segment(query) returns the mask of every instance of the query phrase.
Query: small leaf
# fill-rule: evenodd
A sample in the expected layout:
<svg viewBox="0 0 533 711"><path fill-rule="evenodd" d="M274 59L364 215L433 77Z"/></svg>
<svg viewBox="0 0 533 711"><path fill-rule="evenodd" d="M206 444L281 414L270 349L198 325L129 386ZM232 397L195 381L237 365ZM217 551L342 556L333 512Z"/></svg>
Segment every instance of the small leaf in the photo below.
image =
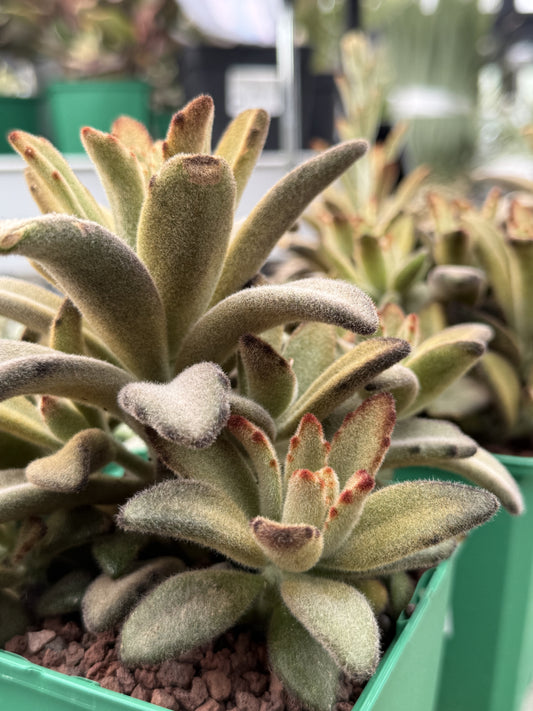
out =
<svg viewBox="0 0 533 711"><path fill-rule="evenodd" d="M230 244L222 272L211 304L216 303L241 287L259 270L275 245L285 232L291 227L307 205L326 187L343 173L346 169L366 152L368 145L364 140L353 140L333 147L295 168L272 188L256 206L241 226Z"/></svg>
<svg viewBox="0 0 533 711"><path fill-rule="evenodd" d="M226 423L230 414L229 395L230 381L218 365L204 362L191 366L177 376L169 383L161 384L141 382L129 384L119 392L118 401L122 409L143 424L155 430L163 438L184 446L199 448L207 447L214 441Z"/></svg>
<svg viewBox="0 0 533 711"><path fill-rule="evenodd" d="M315 577L311 575L301 576L287 577L281 584L281 593L283 600L292 614L327 651L344 671L360 680L368 679L376 669L379 658L380 646L378 625L369 603L363 595L352 587L341 582Z"/></svg>
<svg viewBox="0 0 533 711"><path fill-rule="evenodd" d="M211 570L207 569L182 573L168 579L149 594L133 611L123 626L121 637L120 656L124 664L155 663L175 657L215 638L234 625L251 606L263 587L264 581L261 576L234 570Z"/></svg>
<svg viewBox="0 0 533 711"><path fill-rule="evenodd" d="M314 526L303 524L283 524L258 516L250 522L250 527L257 542L267 557L280 569L289 572L305 572L314 566L319 559L322 552L323 542L321 532Z"/></svg>
<svg viewBox="0 0 533 711"><path fill-rule="evenodd" d="M363 469L359 469L349 478L338 498L330 508L324 527L324 540L323 557L328 557L344 543L358 523L368 496L374 488L375 483L374 478Z"/></svg>
<svg viewBox="0 0 533 711"><path fill-rule="evenodd" d="M206 359L222 362L230 355L237 345L239 337L246 333L256 334L280 324L298 321L319 321L336 325L354 332L369 335L375 331L378 325L377 315L371 299L355 286L325 278L311 278L280 285L259 286L243 290L230 296L207 312L195 325L186 339L178 359L178 367L182 368L191 363Z"/></svg>
<svg viewBox="0 0 533 711"><path fill-rule="evenodd" d="M49 344L51 348L66 353L84 355L82 324L82 318L81 313L67 297L62 303L51 325Z"/></svg>
<svg viewBox="0 0 533 711"><path fill-rule="evenodd" d="M139 600L150 590L160 583L164 579L183 571L186 566L179 558L165 557L155 559L143 564L132 572L117 579L112 578L104 574L97 577L88 587L83 598L82 607L82 613L83 623L86 629L93 632L100 632L111 628L123 620Z"/></svg>
<svg viewBox="0 0 533 711"><path fill-rule="evenodd" d="M281 522L288 525L293 524L307 524L322 530L326 516L327 507L325 483L319 472L313 472L307 469L298 469L292 472L288 481Z"/></svg>
<svg viewBox="0 0 533 711"><path fill-rule="evenodd" d="M270 660L273 670L288 690L304 703L306 707L314 711L331 711L337 696L339 684L338 680L340 671L336 663L324 647L311 636L304 626L293 617L284 604L280 603L274 609L269 625L267 641Z"/></svg>
<svg viewBox="0 0 533 711"><path fill-rule="evenodd" d="M394 399L389 393L380 393L367 399L353 412L346 416L342 425L333 438L331 444L331 450L328 457L328 464L336 471L340 486L344 486L356 469L364 469L370 477L375 477L390 445L392 432L396 423Z"/></svg>
<svg viewBox="0 0 533 711"><path fill-rule="evenodd" d="M296 391L297 384L295 375L288 361L278 353L265 341L250 334L246 334L239 339L238 355L240 368L239 385L244 381L246 395L264 407L274 418L282 413L289 405Z"/></svg>
<svg viewBox="0 0 533 711"><path fill-rule="evenodd" d="M182 153L191 154L210 153L211 147L211 135L214 116L214 104L212 98L207 95L199 95L192 100L181 110L173 115L166 138L163 144L163 156L166 161L177 154Z"/></svg>
<svg viewBox="0 0 533 711"><path fill-rule="evenodd" d="M365 390L370 393L381 392L389 392L394 396L396 412L398 416L414 401L418 394L419 390L419 383L417 378L413 371L400 364L396 364L381 373L369 383L365 386Z"/></svg>
<svg viewBox="0 0 533 711"><path fill-rule="evenodd" d="M259 509L261 514L269 518L279 519L281 515L282 501L282 494L281 471L275 450L265 433L243 417L236 415L231 415L227 423L227 430L239 443L250 458L256 476L259 495Z"/></svg>
<svg viewBox="0 0 533 711"><path fill-rule="evenodd" d="M369 496L358 524L345 544L330 557L321 561L323 566L332 569L362 572L387 565L470 530L490 519L498 509L497 498L486 491L460 484L436 481L411 481L384 487Z"/></svg>
<svg viewBox="0 0 533 711"><path fill-rule="evenodd" d="M249 528L249 522L243 511L230 498L217 488L204 482L185 480L168 480L142 492L128 501L119 514L118 523L124 530L170 537L193 542L216 550L245 566L254 567L262 567L265 563L265 558Z"/></svg>
<svg viewBox="0 0 533 711"><path fill-rule="evenodd" d="M316 472L326 466L327 458L330 448L329 443L325 441L322 426L316 417L309 413L303 416L294 435L290 440L284 471L285 482L287 483L294 471L306 469Z"/></svg>
<svg viewBox="0 0 533 711"><path fill-rule="evenodd" d="M98 538L92 545L92 554L103 573L112 578L117 578L131 570L133 562L136 560L139 553L151 540L149 536L121 531L118 530L109 535Z"/></svg>
<svg viewBox="0 0 533 711"><path fill-rule="evenodd" d="M214 153L223 157L230 165L235 176L237 187L236 204L237 206L255 165L260 155L268 133L269 119L267 112L262 109L249 109L242 112L230 122L219 142Z"/></svg>
<svg viewBox="0 0 533 711"><path fill-rule="evenodd" d="M41 415L44 421L53 434L60 440L64 442L68 440L82 430L89 429L90 425L81 412L68 400L47 395L43 395L41 399L40 409Z"/></svg>
<svg viewBox="0 0 533 711"><path fill-rule="evenodd" d="M387 289L387 267L384 258L383 251L383 247L378 239L374 236L367 234L361 236L358 244L360 251L360 259L370 282L378 294L383 294Z"/></svg>
<svg viewBox="0 0 533 711"><path fill-rule="evenodd" d="M26 476L29 482L47 490L67 493L80 491L87 485L90 475L113 460L116 448L111 437L99 429L86 429L73 436L62 448L53 454L43 458L37 459L30 463L26 469Z"/></svg>

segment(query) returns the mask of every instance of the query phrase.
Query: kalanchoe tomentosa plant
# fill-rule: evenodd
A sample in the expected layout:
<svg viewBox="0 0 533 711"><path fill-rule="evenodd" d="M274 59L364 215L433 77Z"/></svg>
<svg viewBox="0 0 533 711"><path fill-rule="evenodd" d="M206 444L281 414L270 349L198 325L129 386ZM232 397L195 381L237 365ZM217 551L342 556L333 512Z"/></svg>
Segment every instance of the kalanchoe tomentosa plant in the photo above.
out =
<svg viewBox="0 0 533 711"><path fill-rule="evenodd" d="M87 591L83 604L84 620L89 629L106 629L129 613L121 632L120 654L126 664L153 663L178 655L219 635L252 610L266 628L270 663L288 689L309 707L326 711L334 703L340 669L362 680L372 676L380 656L379 632L372 603L378 610L384 587L379 578L408 569L430 567L451 554L459 536L490 518L498 508L497 499L487 491L459 484L420 481L391 485L374 491L374 478L389 447L395 421L394 398L382 392L368 399L346 418L330 443L325 441L320 423L309 413L302 418L282 463L265 432L240 415L231 415L222 438L216 441L208 470L200 452L193 452L185 467L162 450L161 455L177 476L138 493L120 510L119 525L128 531L166 536L207 546L222 554L229 562L198 571L181 572L166 579L136 605L132 590L135 581L98 577Z"/></svg>

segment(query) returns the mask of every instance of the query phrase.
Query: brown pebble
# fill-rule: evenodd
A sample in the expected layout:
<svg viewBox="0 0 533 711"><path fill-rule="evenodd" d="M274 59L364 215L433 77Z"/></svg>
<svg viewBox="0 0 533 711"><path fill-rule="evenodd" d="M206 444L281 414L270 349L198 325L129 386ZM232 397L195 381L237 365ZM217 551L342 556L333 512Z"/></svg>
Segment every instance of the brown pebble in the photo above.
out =
<svg viewBox="0 0 533 711"><path fill-rule="evenodd" d="M147 689L154 690L158 685L158 684L155 672L147 669L139 668L135 669L134 676L137 683L142 685Z"/></svg>
<svg viewBox="0 0 533 711"><path fill-rule="evenodd" d="M62 627L59 633L64 640L68 644L74 641L79 642L83 635L81 628L73 621L67 621Z"/></svg>
<svg viewBox="0 0 533 711"><path fill-rule="evenodd" d="M200 648L196 648L179 656L178 659L179 662L187 663L196 664L200 663L204 656L204 651Z"/></svg>
<svg viewBox="0 0 533 711"><path fill-rule="evenodd" d="M116 676L122 687L125 694L131 694L136 685L134 677L124 666L120 665L116 671Z"/></svg>
<svg viewBox="0 0 533 711"><path fill-rule="evenodd" d="M46 644L56 637L56 632L48 629L43 629L43 630L27 633L27 640L28 644L27 648L30 654L35 654L42 650Z"/></svg>
<svg viewBox="0 0 533 711"><path fill-rule="evenodd" d="M88 648L90 645L96 641L96 636L94 633L90 632L84 632L81 639L81 643L84 648Z"/></svg>
<svg viewBox="0 0 533 711"><path fill-rule="evenodd" d="M268 677L265 675L255 671L243 672L242 677L248 682L250 690L255 696L262 696L266 690L268 685Z"/></svg>
<svg viewBox="0 0 533 711"><path fill-rule="evenodd" d="M188 711L195 711L208 697L208 691L205 683L200 677L195 677L192 682L190 692L176 687L173 691L174 696L181 706L182 706Z"/></svg>
<svg viewBox="0 0 533 711"><path fill-rule="evenodd" d="M94 680L98 678L100 672L105 669L105 665L103 661L98 661L93 664L89 667L85 673L86 678Z"/></svg>
<svg viewBox="0 0 533 711"><path fill-rule="evenodd" d="M231 694L232 688L231 682L228 676L222 672L215 669L206 671L203 673L202 677L206 683L208 691L213 700L217 702L227 700Z"/></svg>
<svg viewBox="0 0 533 711"><path fill-rule="evenodd" d="M237 691L235 694L235 701L238 709L242 711L259 711L260 707L260 701L254 695L249 692L243 691Z"/></svg>
<svg viewBox="0 0 533 711"><path fill-rule="evenodd" d="M110 663L118 661L118 655L116 647L112 646L114 647L109 648L104 659L105 663Z"/></svg>
<svg viewBox="0 0 533 711"><path fill-rule="evenodd" d="M115 691L119 693L123 692L122 686L116 676L108 674L102 678L99 682L100 686L112 691Z"/></svg>
<svg viewBox="0 0 533 711"><path fill-rule="evenodd" d="M82 675L79 672L79 667L76 665L70 665L65 663L60 665L60 666L55 670L63 674L71 676L75 676Z"/></svg>
<svg viewBox="0 0 533 711"><path fill-rule="evenodd" d="M47 668L52 669L60 665L64 662L65 658L65 651L58 651L48 648L46 648L44 653L42 661L42 665Z"/></svg>
<svg viewBox="0 0 533 711"><path fill-rule="evenodd" d="M145 701L150 701L152 694L152 692L146 689L141 685L137 684L134 688L130 695L134 698Z"/></svg>
<svg viewBox="0 0 533 711"><path fill-rule="evenodd" d="M271 700L274 701L274 700L279 701L283 699L284 688L282 683L280 679L276 675L272 673L270 678L269 691L271 696Z"/></svg>
<svg viewBox="0 0 533 711"><path fill-rule="evenodd" d="M335 711L349 711L353 708L353 704L346 701L339 701L335 706Z"/></svg>
<svg viewBox="0 0 533 711"><path fill-rule="evenodd" d="M212 698L208 698L196 711L222 711L224 707L219 702Z"/></svg>
<svg viewBox="0 0 533 711"><path fill-rule="evenodd" d="M63 622L60 616L51 616L43 619L42 622L42 629L48 629L52 630L56 632L56 634L61 634L63 626Z"/></svg>
<svg viewBox="0 0 533 711"><path fill-rule="evenodd" d="M65 663L69 665L74 665L78 664L83 659L84 655L84 651L81 645L75 641L71 641L66 650L65 659Z"/></svg>
<svg viewBox="0 0 533 711"><path fill-rule="evenodd" d="M97 640L90 645L87 649L85 653L85 662L88 669L98 662L103 662L107 653L108 647L107 643L101 640Z"/></svg>
<svg viewBox="0 0 533 711"><path fill-rule="evenodd" d="M169 687L178 686L184 689L189 689L192 681L195 674L195 670L193 664L183 663L173 660L166 660L161 665L156 674L159 683L164 687L171 686Z"/></svg>
<svg viewBox="0 0 533 711"><path fill-rule="evenodd" d="M28 644L27 639L25 635L16 635L6 642L4 646L5 650L17 654L22 655L26 652Z"/></svg>
<svg viewBox="0 0 533 711"><path fill-rule="evenodd" d="M45 649L49 649L56 652L61 652L67 649L67 645L64 639L59 636L57 636L45 645Z"/></svg>
<svg viewBox="0 0 533 711"><path fill-rule="evenodd" d="M166 691L162 689L155 689L152 693L150 701L151 703L164 708L170 709L173 711L179 711L179 705L174 696Z"/></svg>

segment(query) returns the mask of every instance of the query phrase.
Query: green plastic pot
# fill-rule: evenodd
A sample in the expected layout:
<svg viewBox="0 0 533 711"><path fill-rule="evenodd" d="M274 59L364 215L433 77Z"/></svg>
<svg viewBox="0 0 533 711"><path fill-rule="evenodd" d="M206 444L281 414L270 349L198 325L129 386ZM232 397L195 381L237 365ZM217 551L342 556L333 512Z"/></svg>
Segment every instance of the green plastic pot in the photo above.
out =
<svg viewBox="0 0 533 711"><path fill-rule="evenodd" d="M15 129L23 130L32 133L37 134L41 133L40 109L40 98L36 97L25 98L9 97L0 96L0 153L14 153L6 138L9 132Z"/></svg>
<svg viewBox="0 0 533 711"><path fill-rule="evenodd" d="M86 125L104 131L109 131L112 122L120 115L128 115L148 126L150 119L150 91L148 85L139 80L85 80L81 81L58 81L49 85L46 92L47 111L53 143L63 153L79 153L84 151L79 137L80 129Z"/></svg>
<svg viewBox="0 0 533 711"><path fill-rule="evenodd" d="M438 711L519 711L527 689L533 678L533 459L508 455L497 455L498 459L509 469L521 488L526 503L526 514L516 518L501 510L493 520L471 533L462 546L457 560L452 599L452 630L446 644ZM459 480L454 475L437 470L409 468L396 471L395 480L432 477Z"/></svg>
<svg viewBox="0 0 533 711"><path fill-rule="evenodd" d="M401 617L398 624L398 633L381 662L376 673L355 706L353 711L433 711L442 652L444 623L450 595L454 563L452 559L423 574L412 598L417 607L410 618ZM0 650L0 696L3 708L24 711L72 711L101 709L107 711L160 709L160 707L100 687L97 682L78 677L70 677L38 666L15 654Z"/></svg>

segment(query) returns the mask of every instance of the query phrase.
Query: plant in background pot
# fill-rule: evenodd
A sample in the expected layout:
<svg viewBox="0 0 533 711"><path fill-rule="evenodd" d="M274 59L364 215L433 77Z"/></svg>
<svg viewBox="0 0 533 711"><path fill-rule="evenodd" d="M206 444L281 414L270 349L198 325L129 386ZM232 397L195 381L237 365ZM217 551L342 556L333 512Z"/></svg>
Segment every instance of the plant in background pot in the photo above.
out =
<svg viewBox="0 0 533 711"><path fill-rule="evenodd" d="M260 496L268 496L251 468L265 465L243 441L236 447L231 423L245 423L269 449L272 473L281 469L269 439L280 448L306 411L327 418L351 396L407 355L410 344L398 338L376 337L363 341L338 359L335 327L370 336L379 325L373 302L355 286L329 279L307 279L284 285L271 285L256 275L273 246L315 196L365 151L366 143L354 140L337 146L295 169L270 191L243 223L233 228L233 212L263 144L269 122L263 111L248 111L235 119L212 154L210 144L213 106L208 97L199 97L174 117L165 141L154 144L142 126L132 120L118 119L110 135L88 128L81 135L106 187L111 210L100 207L77 180L63 158L47 141L16 131L10 138L28 164L28 183L43 212L56 212L36 219L2 223L0 245L3 252L27 255L56 291L10 279L1 280L1 313L26 326L23 341L4 339L1 344L0 424L28 455L20 468L3 470L0 497L3 549L1 575L11 619L25 611L11 591L56 582L59 588L38 597L42 610L50 610L55 599L77 605L97 562L103 571L118 576L135 573L134 593L184 567L179 557L160 554L152 559L136 558L147 541L116 532L109 513L137 492L184 481L231 499L250 517L270 515ZM296 332L284 335L282 325L304 320L332 325L333 362L305 376L299 368L299 395L293 402L295 377L281 359L273 374L274 401L268 402L262 346L255 333L297 345ZM496 506L491 494L474 489L439 487L440 492L471 496L471 512L482 502L482 511L441 537L447 540L487 517ZM120 441L125 426L145 440L152 462L130 452ZM502 500L511 498L519 509L521 497L495 469L493 477ZM110 462L118 462L128 473L115 479L99 471ZM373 403L387 403L392 423L390 396L378 395L359 411L358 422ZM446 431L454 446L441 449L443 456L458 455L455 440L461 433ZM59 558L68 569L63 578L49 572ZM89 563L77 553L92 542L94 556ZM469 457L476 448L470 439L458 456ZM441 430L424 444L430 448L442 443ZM300 467L315 472L315 464L308 460ZM41 450L36 458L26 446ZM217 549L216 541L199 541ZM255 511L248 505L259 497Z"/></svg>

